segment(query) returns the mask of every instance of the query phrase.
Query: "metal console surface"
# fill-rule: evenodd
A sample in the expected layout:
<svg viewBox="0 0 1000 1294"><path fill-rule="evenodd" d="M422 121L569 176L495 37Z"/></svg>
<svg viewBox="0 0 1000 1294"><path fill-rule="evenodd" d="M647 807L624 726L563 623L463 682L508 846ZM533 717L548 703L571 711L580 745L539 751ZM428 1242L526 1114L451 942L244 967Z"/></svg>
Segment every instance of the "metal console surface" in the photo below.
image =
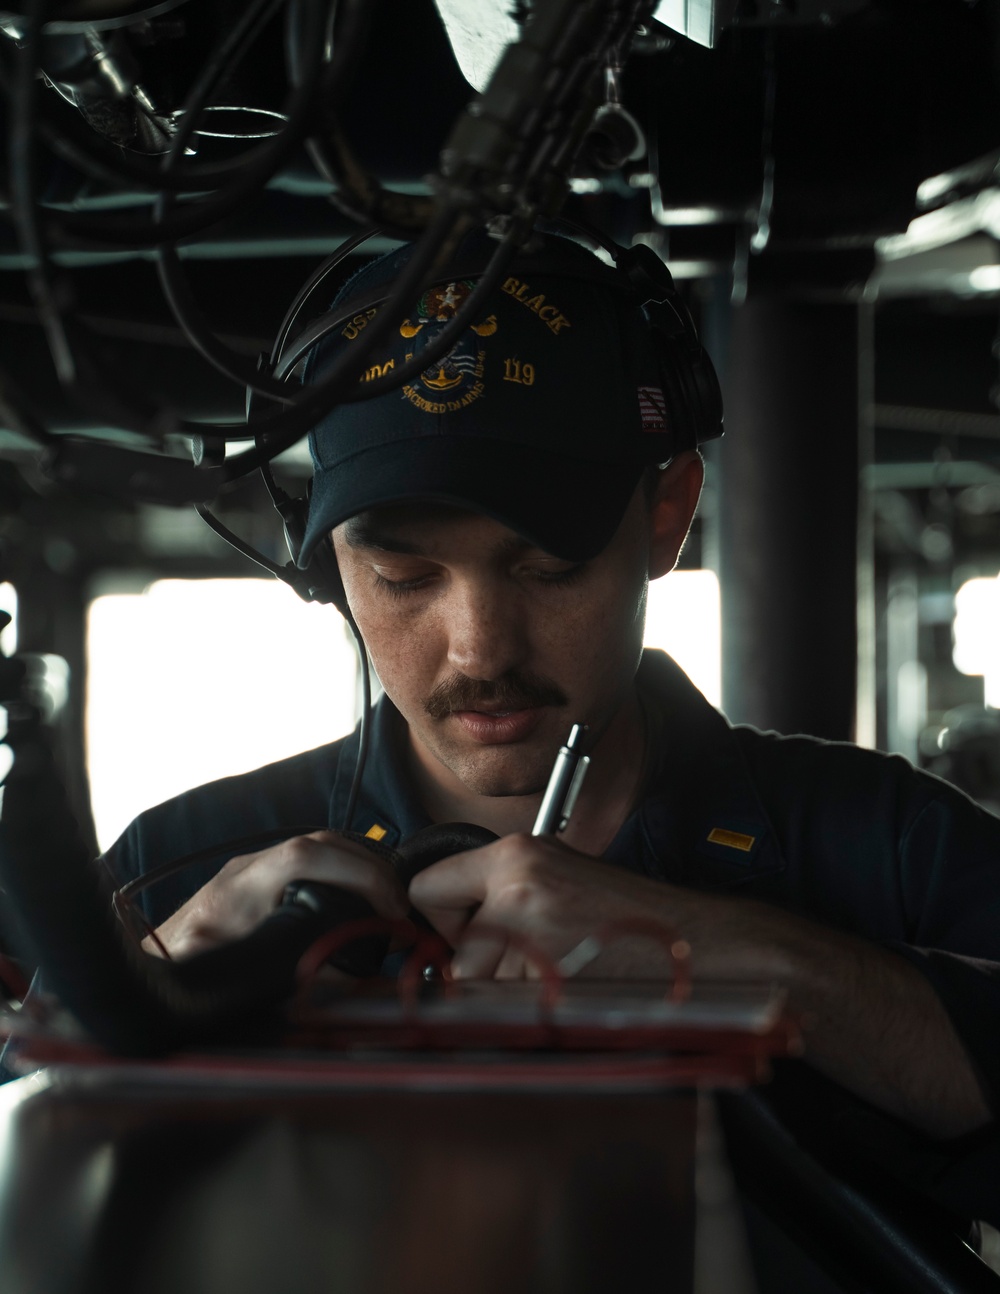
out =
<svg viewBox="0 0 1000 1294"><path fill-rule="evenodd" d="M3 1150L0 1167L0 1284L6 1294L289 1294L318 1290L328 1294L507 1294L511 1291L581 1294L644 1288L683 1293L724 1287L695 1275L697 1249L706 1274L728 1245L740 1259L740 1227L711 1128L711 1111L694 1092L370 1091L282 1085L279 1078L206 1082L82 1066L71 1071L46 1070L8 1085L0 1095ZM696 1244L696 1179L709 1185L708 1229ZM725 1289L743 1291L746 1279L735 1268Z"/></svg>

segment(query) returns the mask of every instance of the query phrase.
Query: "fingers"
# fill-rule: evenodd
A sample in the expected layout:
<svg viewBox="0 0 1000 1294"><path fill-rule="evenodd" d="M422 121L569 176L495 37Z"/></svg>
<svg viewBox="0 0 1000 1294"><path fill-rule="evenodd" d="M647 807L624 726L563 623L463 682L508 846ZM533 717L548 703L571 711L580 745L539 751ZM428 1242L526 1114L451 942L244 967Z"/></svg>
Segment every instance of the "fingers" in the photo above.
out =
<svg viewBox="0 0 1000 1294"><path fill-rule="evenodd" d="M450 968L456 979L521 979L531 972L520 942L540 936L538 902L545 887L541 871L553 850L534 837L511 834L484 847L445 858L417 875L410 884L410 899L456 950Z"/></svg>
<svg viewBox="0 0 1000 1294"><path fill-rule="evenodd" d="M410 882L410 899L452 946L456 948L469 922L478 915L480 921L530 933L545 921L544 909L554 897L553 883L571 851L559 842L513 833L478 849L456 854L425 869ZM474 960L477 967L482 959L477 952Z"/></svg>
<svg viewBox="0 0 1000 1294"><path fill-rule="evenodd" d="M442 912L467 910L481 903L486 896L491 865L504 854L505 839L501 839L479 849L463 852L438 861L420 872L410 881L409 896L414 905L428 916L431 909Z"/></svg>
<svg viewBox="0 0 1000 1294"><path fill-rule="evenodd" d="M266 870L266 886L271 908L280 902L285 886L293 881L311 880L342 887L368 900L379 915L389 919L404 919L409 909L409 900L390 863L354 841L345 839L335 832L326 831L293 838L253 858L253 865L263 874Z"/></svg>
<svg viewBox="0 0 1000 1294"><path fill-rule="evenodd" d="M311 880L341 887L367 900L379 915L388 919L405 919L410 907L408 898L389 861L329 830L289 839L257 853L235 857L160 927L157 934L171 956L185 957L222 943L243 937L260 924L281 901L286 886L293 881Z"/></svg>
<svg viewBox="0 0 1000 1294"><path fill-rule="evenodd" d="M453 948L458 947L464 931L489 892L489 878L496 873L495 862L505 852L496 848L504 842L496 841L480 849L455 854L432 865L417 874L409 884L409 899ZM489 963L489 955L481 948L469 964L478 968L467 977L480 977L479 965ZM452 962L453 974L461 963Z"/></svg>
<svg viewBox="0 0 1000 1294"><path fill-rule="evenodd" d="M451 973L453 978L459 980L485 979L514 980L537 977L537 970L521 946L513 946L503 935L480 929L473 921L468 926L451 962Z"/></svg>
<svg viewBox="0 0 1000 1294"><path fill-rule="evenodd" d="M660 883L649 881L574 850L555 838L510 835L476 850L459 854L428 867L411 881L410 898L455 950L451 971L456 978L532 979L545 974L544 962L557 963L586 939L615 921L646 921L670 903L670 891ZM601 953L598 972L619 977L663 974L663 949L647 935L618 942L608 954Z"/></svg>
<svg viewBox="0 0 1000 1294"><path fill-rule="evenodd" d="M498 972L507 952L507 940L501 935L481 932L473 925L469 925L464 937L460 937L450 967L453 979L492 979L498 977Z"/></svg>

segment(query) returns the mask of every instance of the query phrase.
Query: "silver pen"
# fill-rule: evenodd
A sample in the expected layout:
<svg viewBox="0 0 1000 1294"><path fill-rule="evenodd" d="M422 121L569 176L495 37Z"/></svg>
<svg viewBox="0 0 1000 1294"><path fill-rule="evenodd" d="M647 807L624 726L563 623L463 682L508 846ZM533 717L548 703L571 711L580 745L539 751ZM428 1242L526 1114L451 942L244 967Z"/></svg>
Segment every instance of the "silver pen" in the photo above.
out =
<svg viewBox="0 0 1000 1294"><path fill-rule="evenodd" d="M582 754L582 746L588 725L574 724L565 745L559 749L532 831L533 836L552 834L563 831L568 824L591 758Z"/></svg>

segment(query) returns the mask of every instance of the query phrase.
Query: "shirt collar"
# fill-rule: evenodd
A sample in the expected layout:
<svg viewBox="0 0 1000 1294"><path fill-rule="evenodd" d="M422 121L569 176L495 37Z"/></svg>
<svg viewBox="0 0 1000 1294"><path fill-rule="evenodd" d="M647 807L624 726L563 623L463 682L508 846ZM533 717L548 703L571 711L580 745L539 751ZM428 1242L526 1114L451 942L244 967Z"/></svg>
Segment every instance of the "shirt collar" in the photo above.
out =
<svg viewBox="0 0 1000 1294"><path fill-rule="evenodd" d="M605 860L655 877L695 886L733 886L786 867L773 827L759 799L736 736L728 721L706 701L675 662L662 651L646 650L637 677L640 698L649 721L648 779L642 800L605 853ZM431 822L417 798L407 766L405 721L385 694L372 709L369 751L352 828L394 847ZM358 728L343 743L330 799L329 822L334 829L343 826L359 745Z"/></svg>
<svg viewBox="0 0 1000 1294"><path fill-rule="evenodd" d="M786 864L774 829L760 800L735 731L722 714L710 705L671 658L661 651L645 651L637 678L640 697L651 719L652 747L647 761L651 771L641 805L620 833L630 833L629 849L641 848L642 868L650 874L693 886L733 886L785 869ZM608 853L609 861L619 848L617 837Z"/></svg>

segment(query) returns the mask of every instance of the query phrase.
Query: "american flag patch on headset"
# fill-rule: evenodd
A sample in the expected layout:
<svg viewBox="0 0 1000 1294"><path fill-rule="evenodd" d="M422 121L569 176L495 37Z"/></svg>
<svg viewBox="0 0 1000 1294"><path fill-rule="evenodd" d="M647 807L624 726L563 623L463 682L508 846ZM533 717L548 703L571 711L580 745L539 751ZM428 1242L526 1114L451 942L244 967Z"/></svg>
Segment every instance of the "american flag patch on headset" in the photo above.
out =
<svg viewBox="0 0 1000 1294"><path fill-rule="evenodd" d="M663 433L667 431L665 400L661 387L641 386L637 388L642 431L647 432Z"/></svg>

